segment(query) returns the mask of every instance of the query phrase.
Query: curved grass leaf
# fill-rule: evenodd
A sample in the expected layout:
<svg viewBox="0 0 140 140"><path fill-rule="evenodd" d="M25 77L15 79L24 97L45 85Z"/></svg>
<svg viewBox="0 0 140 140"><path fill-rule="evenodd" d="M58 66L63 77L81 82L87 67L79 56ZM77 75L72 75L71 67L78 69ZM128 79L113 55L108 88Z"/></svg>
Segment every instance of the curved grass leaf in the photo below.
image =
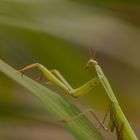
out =
<svg viewBox="0 0 140 140"><path fill-rule="evenodd" d="M16 82L24 87L32 93L32 95L36 96L36 98L40 100L46 108L57 120L61 120L67 117L74 116L81 112L76 108L76 107L65 100L60 96L54 92L38 83L34 81L26 76L21 77L21 73L20 73L16 70L1 60L0 61L0 71L5 74ZM81 117L76 120L72 122L63 124L65 128L66 128L74 135L77 140L102 140L104 139L102 136L88 120L86 117Z"/></svg>

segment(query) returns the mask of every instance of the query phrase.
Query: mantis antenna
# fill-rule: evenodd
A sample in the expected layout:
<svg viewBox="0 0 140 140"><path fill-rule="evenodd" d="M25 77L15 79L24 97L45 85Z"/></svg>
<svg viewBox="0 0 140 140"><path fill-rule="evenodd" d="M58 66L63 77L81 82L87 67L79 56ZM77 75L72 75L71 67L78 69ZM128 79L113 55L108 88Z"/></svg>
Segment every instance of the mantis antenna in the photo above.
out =
<svg viewBox="0 0 140 140"><path fill-rule="evenodd" d="M95 59L96 51L95 49L93 52L92 50L92 59Z"/></svg>
<svg viewBox="0 0 140 140"><path fill-rule="evenodd" d="M93 55L91 47L88 47L89 55L90 55L90 59L94 58L93 57Z"/></svg>
<svg viewBox="0 0 140 140"><path fill-rule="evenodd" d="M88 50L90 55L90 59L94 59L93 60L95 59L96 52L95 48L94 50L90 47L88 47Z"/></svg>

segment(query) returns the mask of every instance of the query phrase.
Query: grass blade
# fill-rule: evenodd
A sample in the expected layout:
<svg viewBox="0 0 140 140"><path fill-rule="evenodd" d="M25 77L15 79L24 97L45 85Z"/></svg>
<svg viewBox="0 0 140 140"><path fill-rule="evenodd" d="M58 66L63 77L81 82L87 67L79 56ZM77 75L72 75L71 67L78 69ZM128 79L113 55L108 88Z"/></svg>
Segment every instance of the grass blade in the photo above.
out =
<svg viewBox="0 0 140 140"><path fill-rule="evenodd" d="M74 116L78 114L80 112L76 107L65 100L60 96L51 90L36 82L24 75L22 78L21 74L16 70L1 60L0 61L0 71L5 74L16 82L24 87L32 93L32 95L36 96L43 104L46 108L57 120L61 120L67 117ZM63 124L65 128L66 128L74 135L77 140L104 140L103 136L101 135L99 131L96 130L94 126L90 123L86 117L82 117L70 123L64 124Z"/></svg>

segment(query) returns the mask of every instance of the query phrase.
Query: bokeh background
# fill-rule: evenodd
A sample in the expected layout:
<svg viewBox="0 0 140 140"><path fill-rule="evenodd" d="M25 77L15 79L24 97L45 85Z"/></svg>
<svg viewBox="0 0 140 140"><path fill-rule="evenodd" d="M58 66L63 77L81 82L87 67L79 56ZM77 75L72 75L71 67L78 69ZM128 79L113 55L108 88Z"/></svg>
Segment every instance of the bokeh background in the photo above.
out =
<svg viewBox="0 0 140 140"><path fill-rule="evenodd" d="M55 68L59 70L73 87L75 88L83 84L96 75L94 70L86 72L83 68L90 57L88 47L93 48L96 52L96 59L102 67L108 78L114 90L122 108L136 134L140 139L140 108L139 110L140 102L140 6L138 2L134 0L124 1L117 1L87 0L4 0L0 0L0 58L2 59L12 66L18 69L28 64L38 62L43 64L49 69ZM28 140L32 139L37 140L74 140L73 136L58 123L43 107L41 103L26 90L11 80L1 73L0 74L0 140ZM89 107L92 107L100 118L102 119L107 108L108 102L104 90L100 85L93 91L87 95L78 99L73 99L72 97L62 94L62 91L53 87L52 85L47 85L51 88L58 92L68 100L69 100L83 110ZM34 70L27 72L27 75L35 79L39 72L38 70ZM103 135L110 140L115 139L116 136L103 131ZM87 115L98 128L99 126L92 117Z"/></svg>

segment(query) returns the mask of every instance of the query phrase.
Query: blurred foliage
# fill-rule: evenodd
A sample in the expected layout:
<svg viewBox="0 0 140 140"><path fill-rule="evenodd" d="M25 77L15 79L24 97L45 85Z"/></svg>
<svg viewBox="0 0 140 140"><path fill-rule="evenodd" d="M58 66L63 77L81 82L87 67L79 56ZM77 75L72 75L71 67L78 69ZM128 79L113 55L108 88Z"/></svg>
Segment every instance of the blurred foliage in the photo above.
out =
<svg viewBox="0 0 140 140"><path fill-rule="evenodd" d="M96 75L95 71L85 72L84 70L84 66L89 57L87 46L94 47L92 48L97 50L96 57L108 77L124 111L130 122L139 136L140 122L139 98L140 98L139 90L140 92L140 62L139 64L140 56L139 54L140 50L140 7L136 0L134 1L95 1L87 0L89 1L81 0L74 1L62 0L29 0L31 1L23 0L0 0L0 54L1 58L11 65L18 69L30 63L39 62L41 63L50 69L55 68L59 70L73 87L77 87L84 83L92 77ZM1 74L0 75L0 101L1 107L8 111L9 110L13 110L13 116L20 119L23 115L18 115L18 110L25 112L26 119L30 116L34 116L36 120L44 119L45 110L42 109L42 106L35 100L22 89L10 80ZM102 102L105 98L104 91L100 85L91 93L80 99L75 100L68 96L64 96L77 103L82 103L83 108L88 104L96 110L105 111L107 103L106 102L108 101ZM35 79L38 72L37 70L31 70L28 75ZM1 111L0 116L10 117L5 111ZM17 110L12 108L12 106L16 108L21 108ZM31 107L34 111L28 111ZM36 118L37 114L40 114L38 119ZM87 99L86 102L82 100ZM45 114L45 121L47 117Z"/></svg>

